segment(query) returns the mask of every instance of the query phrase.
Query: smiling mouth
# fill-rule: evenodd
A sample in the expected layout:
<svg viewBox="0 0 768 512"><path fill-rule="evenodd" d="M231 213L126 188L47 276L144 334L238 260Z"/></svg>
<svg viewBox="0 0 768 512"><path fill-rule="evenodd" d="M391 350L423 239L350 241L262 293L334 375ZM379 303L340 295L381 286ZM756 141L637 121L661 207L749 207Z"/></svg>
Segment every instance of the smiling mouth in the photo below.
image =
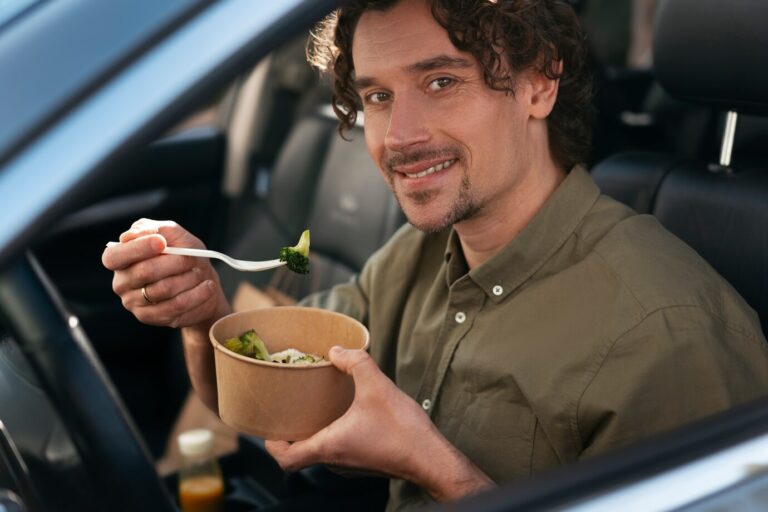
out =
<svg viewBox="0 0 768 512"><path fill-rule="evenodd" d="M441 171L453 165L456 161L458 160L454 158L435 165L428 168L422 171L415 173L400 173L406 177L406 178L413 179L421 178Z"/></svg>

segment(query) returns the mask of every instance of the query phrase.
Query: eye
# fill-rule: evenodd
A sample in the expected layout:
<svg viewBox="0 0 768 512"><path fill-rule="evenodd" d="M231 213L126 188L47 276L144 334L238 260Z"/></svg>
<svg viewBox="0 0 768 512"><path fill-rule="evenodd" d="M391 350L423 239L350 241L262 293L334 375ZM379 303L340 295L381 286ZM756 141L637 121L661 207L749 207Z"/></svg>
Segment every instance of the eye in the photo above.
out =
<svg viewBox="0 0 768 512"><path fill-rule="evenodd" d="M381 91L377 91L365 95L364 100L366 104L380 104L385 102L389 100L390 96L389 94Z"/></svg>
<svg viewBox="0 0 768 512"><path fill-rule="evenodd" d="M440 77L431 81L428 85L428 89L432 91L439 91L449 86L454 83L454 79L449 77Z"/></svg>

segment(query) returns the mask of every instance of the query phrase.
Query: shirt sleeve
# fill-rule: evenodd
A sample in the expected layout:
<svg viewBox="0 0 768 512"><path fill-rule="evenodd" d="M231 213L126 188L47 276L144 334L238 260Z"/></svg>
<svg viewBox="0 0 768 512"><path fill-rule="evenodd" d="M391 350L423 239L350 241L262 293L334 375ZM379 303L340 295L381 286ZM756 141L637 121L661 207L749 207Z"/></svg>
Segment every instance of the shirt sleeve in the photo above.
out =
<svg viewBox="0 0 768 512"><path fill-rule="evenodd" d="M306 307L313 307L330 310L345 314L356 319L367 326L368 318L368 302L367 297L362 288L359 276L355 275L348 282L337 285L328 290L319 292L308 296L302 300L299 304Z"/></svg>
<svg viewBox="0 0 768 512"><path fill-rule="evenodd" d="M584 457L680 426L766 394L768 390L768 357L765 343L759 334L736 327L698 307L677 306L658 310L648 315L637 325L609 345L602 361L598 360L594 374L578 401L574 426Z"/></svg>

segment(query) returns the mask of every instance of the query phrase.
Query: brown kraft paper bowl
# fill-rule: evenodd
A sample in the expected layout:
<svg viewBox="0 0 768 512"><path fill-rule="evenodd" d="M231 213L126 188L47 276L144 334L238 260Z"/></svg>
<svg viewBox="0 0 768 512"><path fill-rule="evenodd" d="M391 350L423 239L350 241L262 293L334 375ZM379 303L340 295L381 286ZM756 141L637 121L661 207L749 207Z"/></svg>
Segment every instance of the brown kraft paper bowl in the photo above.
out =
<svg viewBox="0 0 768 512"><path fill-rule="evenodd" d="M220 343L254 328L271 353L290 348L323 356L328 359L328 350L336 345L352 349L367 349L369 345L369 333L361 323L345 315L321 309L287 306L249 310L225 316L213 324L209 333L214 350L218 396L219 415L224 423L240 431L267 439L294 441L310 437L346 412L354 397L354 385L351 377L338 370L329 361L307 365L284 364L262 361L240 355L228 350Z"/></svg>

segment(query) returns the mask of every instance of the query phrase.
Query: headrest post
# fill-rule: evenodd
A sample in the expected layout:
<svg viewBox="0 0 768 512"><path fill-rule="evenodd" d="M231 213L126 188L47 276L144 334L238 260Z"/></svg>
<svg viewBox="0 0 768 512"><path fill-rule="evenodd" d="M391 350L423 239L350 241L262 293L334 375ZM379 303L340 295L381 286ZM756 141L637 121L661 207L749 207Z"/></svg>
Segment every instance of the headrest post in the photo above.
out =
<svg viewBox="0 0 768 512"><path fill-rule="evenodd" d="M726 169L730 167L736 127L738 115L735 111L728 111L726 119L726 123L721 147L720 160L720 166Z"/></svg>

